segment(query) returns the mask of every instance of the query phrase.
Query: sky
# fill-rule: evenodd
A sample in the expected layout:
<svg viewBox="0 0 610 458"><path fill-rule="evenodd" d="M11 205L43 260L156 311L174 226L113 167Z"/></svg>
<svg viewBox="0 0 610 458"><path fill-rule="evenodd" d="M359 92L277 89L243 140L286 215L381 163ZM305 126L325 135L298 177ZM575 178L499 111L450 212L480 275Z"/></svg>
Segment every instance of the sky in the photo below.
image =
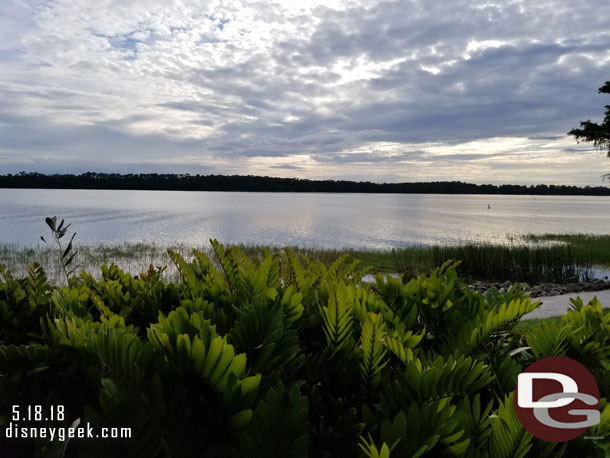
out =
<svg viewBox="0 0 610 458"><path fill-rule="evenodd" d="M458 0L369 1L365 0L282 1L114 0L0 0L0 173L32 172L53 173L111 172L134 173L248 174L317 179L347 179L383 182L458 180L479 183L603 185L602 175L610 170L610 161L604 153L565 134L584 120L600 121L610 98L596 91L610 76L610 8L601 8L599 0L476 1Z"/></svg>

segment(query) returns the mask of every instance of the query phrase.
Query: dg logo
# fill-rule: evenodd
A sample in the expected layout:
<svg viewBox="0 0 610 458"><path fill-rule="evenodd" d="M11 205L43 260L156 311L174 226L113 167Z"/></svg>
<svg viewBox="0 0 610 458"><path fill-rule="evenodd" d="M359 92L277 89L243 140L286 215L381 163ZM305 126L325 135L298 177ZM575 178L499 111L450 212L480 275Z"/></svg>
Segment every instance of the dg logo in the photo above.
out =
<svg viewBox="0 0 610 458"><path fill-rule="evenodd" d="M530 365L523 373L519 374L514 396L514 404L517 416L526 430L539 439L551 442L564 442L578 437L590 427L600 423L599 400L599 389L591 372L582 364L570 358L564 357L546 357Z"/></svg>

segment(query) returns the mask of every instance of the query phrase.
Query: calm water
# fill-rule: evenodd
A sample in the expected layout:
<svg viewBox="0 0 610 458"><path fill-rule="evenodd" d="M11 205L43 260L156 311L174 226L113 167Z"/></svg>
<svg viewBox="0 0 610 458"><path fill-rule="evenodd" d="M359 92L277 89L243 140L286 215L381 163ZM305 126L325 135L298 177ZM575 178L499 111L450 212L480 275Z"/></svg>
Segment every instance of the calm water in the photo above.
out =
<svg viewBox="0 0 610 458"><path fill-rule="evenodd" d="M55 215L72 223L80 243L115 243L125 241L148 241L166 244L178 242L200 246L212 237L226 243L314 246L321 247L388 248L419 244L457 243L468 241L503 241L510 235L533 233L610 233L610 197L495 196L473 195L274 193L132 191L0 189L0 243L38 243L39 237L49 233L43 217Z"/></svg>

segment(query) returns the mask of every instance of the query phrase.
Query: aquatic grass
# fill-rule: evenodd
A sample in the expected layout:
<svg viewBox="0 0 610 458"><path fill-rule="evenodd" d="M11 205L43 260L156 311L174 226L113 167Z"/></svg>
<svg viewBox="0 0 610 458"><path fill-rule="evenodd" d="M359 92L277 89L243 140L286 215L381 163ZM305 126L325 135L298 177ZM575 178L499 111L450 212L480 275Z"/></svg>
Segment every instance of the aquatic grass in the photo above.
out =
<svg viewBox="0 0 610 458"><path fill-rule="evenodd" d="M470 243L458 245L443 245L431 246L419 245L387 250L348 249L331 249L315 247L290 247L297 253L329 265L340 256L347 254L349 261L359 259L362 266L370 266L373 272L406 274L409 279L425 273L451 259L462 261L458 271L469 280L525 282L532 284L547 282L562 283L579 279L587 279L591 274L593 264L610 265L610 248L607 255L593 255L604 242L610 247L610 237L559 235L540 236L515 237L511 241L502 243ZM204 252L214 259L210 245L193 246L182 243L176 243L169 246L146 242L125 242L118 244L78 244L79 252L75 261L79 268L92 272L99 271L100 265L115 263L122 269L135 275L148 270L149 265L167 267L163 274L165 281L178 281L179 275L166 250L170 248L189 259L194 248ZM37 261L45 268L51 280L61 282L61 271L57 265L55 252L47 246L41 243L36 245L0 244L0 263L4 264L17 275L24 275L30 262ZM249 257L259 257L263 247L274 253L281 252L283 246L239 245Z"/></svg>
<svg viewBox="0 0 610 458"><path fill-rule="evenodd" d="M473 279L481 279L497 281L524 281L530 283L554 282L561 283L571 281L586 280L591 277L593 265L590 257L577 255L569 244L562 245L552 244L540 244L532 246L524 245L489 245L470 244L455 246L433 247L434 263L437 264L448 259L462 260L461 274Z"/></svg>
<svg viewBox="0 0 610 458"><path fill-rule="evenodd" d="M99 275L100 267L104 264L115 263L122 269L135 275L148 270L149 265L158 266L168 266L163 274L164 281L176 281L180 278L177 270L168 255L166 249L170 248L185 255L190 255L193 248L209 250L209 247L193 247L180 244L168 246L144 242L125 242L118 244L97 244L93 245L83 244L78 244L78 253L75 259L76 271L84 270ZM61 284L65 283L62 278L61 266L58 265L56 251L51 247L41 243L36 245L0 244L0 264L4 264L17 276L25 275L29 264L33 261L39 262L47 273L49 280Z"/></svg>
<svg viewBox="0 0 610 458"><path fill-rule="evenodd" d="M557 234L548 233L544 234L529 234L525 238L535 243L552 243L569 245L573 251L575 256L579 258L589 259L594 265L610 267L610 235L582 234Z"/></svg>

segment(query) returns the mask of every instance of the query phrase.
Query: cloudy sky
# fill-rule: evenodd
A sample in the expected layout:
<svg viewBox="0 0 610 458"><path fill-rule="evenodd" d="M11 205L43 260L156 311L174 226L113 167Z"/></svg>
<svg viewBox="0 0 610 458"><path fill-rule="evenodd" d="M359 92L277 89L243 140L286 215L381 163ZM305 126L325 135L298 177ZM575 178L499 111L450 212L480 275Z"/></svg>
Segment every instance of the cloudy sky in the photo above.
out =
<svg viewBox="0 0 610 458"><path fill-rule="evenodd" d="M565 133L585 119L600 120L610 99L596 91L610 76L610 8L600 8L600 1L532 0L428 0L370 1L366 0L282 1L114 0L1 0L0 5L0 173L26 171L79 173L84 171L225 173L383 181L461 180L479 183L530 183L602 185L601 174L610 169L610 158L586 145L578 145Z"/></svg>

